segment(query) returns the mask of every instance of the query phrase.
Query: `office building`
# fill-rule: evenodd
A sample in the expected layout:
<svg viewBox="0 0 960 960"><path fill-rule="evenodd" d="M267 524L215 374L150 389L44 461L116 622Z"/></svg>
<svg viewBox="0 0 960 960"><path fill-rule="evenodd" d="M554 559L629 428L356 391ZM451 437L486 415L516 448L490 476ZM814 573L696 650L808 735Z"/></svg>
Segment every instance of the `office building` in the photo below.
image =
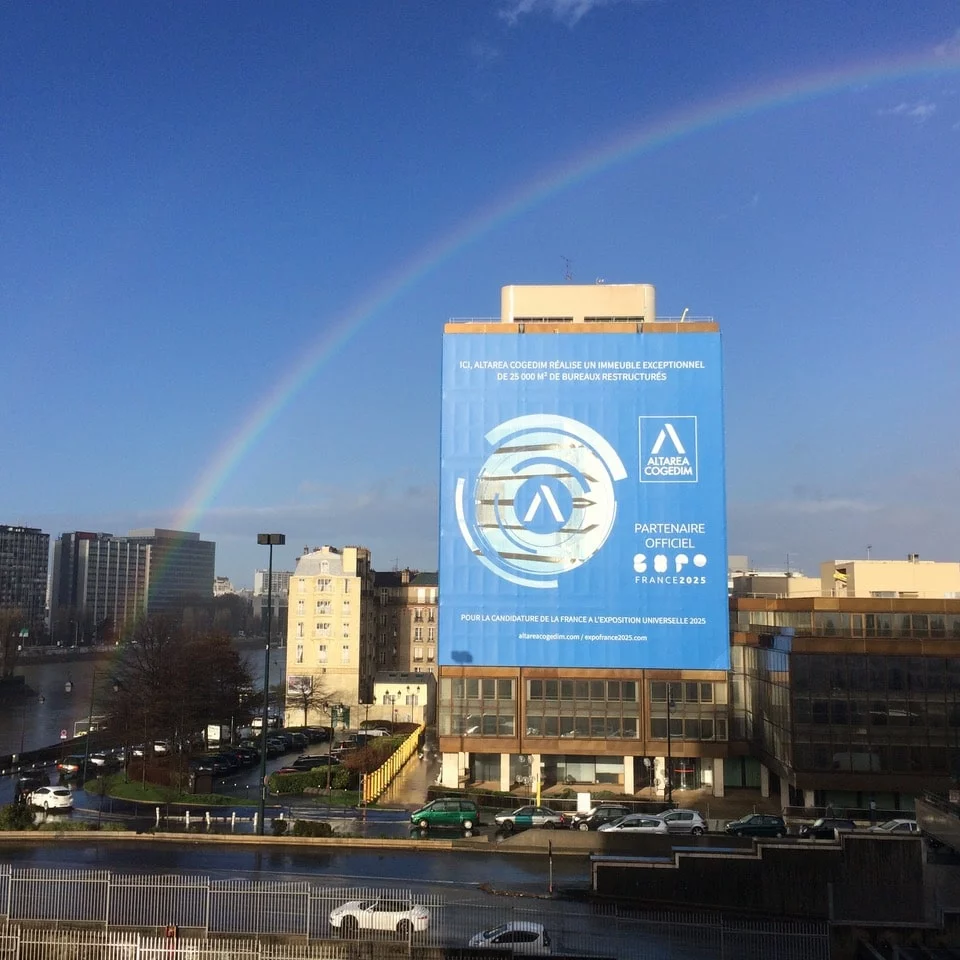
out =
<svg viewBox="0 0 960 960"><path fill-rule="evenodd" d="M824 596L920 599L947 599L960 598L960 563L921 560L918 554L909 554L905 560L870 560L828 561L821 564L821 589Z"/></svg>
<svg viewBox="0 0 960 960"><path fill-rule="evenodd" d="M371 702L376 664L377 625L373 575L369 549L356 546L336 547L324 546L300 555L289 582L290 591L287 619L287 652L286 671L288 687L301 688L307 686L335 702L351 706ZM319 710L314 709L307 720L311 723L325 722ZM288 714L303 723L302 713L288 702Z"/></svg>
<svg viewBox="0 0 960 960"><path fill-rule="evenodd" d="M627 793L708 787L723 795L729 739L729 648L719 327L711 320L658 320L653 288L644 284L503 288L500 321L448 323L444 330L439 598L439 735L444 786L479 780L504 789L539 778L542 784L600 784Z"/></svg>
<svg viewBox="0 0 960 960"><path fill-rule="evenodd" d="M866 807L872 800L882 809L912 809L914 799L925 790L943 792L960 778L960 599L869 598L863 597L806 599L738 599L731 601L730 752L753 758L781 796L783 805ZM905 581L886 581L893 591L915 582L910 576Z"/></svg>
<svg viewBox="0 0 960 960"><path fill-rule="evenodd" d="M24 642L37 644L45 634L47 578L49 551L49 535L36 528L14 525L0 525L0 610L16 614L22 622L21 630L27 630Z"/></svg>
<svg viewBox="0 0 960 960"><path fill-rule="evenodd" d="M55 542L51 602L51 627L54 640L59 643L87 645L119 640L135 620L146 614L178 615L191 601L212 596L214 577L215 543L201 540L199 533L151 528L131 531L127 536L77 531L63 534Z"/></svg>
<svg viewBox="0 0 960 960"><path fill-rule="evenodd" d="M404 672L437 674L437 602L438 582L436 573L422 573L408 569L397 571L375 572L374 581L377 602L378 650L378 670L388 669Z"/></svg>

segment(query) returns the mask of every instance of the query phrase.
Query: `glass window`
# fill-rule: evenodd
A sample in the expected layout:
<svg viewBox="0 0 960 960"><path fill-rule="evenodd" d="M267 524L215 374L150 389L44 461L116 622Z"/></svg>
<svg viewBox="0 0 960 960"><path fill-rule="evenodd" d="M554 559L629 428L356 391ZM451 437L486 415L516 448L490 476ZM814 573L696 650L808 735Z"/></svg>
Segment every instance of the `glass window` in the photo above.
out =
<svg viewBox="0 0 960 960"><path fill-rule="evenodd" d="M574 695L576 700L589 700L589 683L586 681L575 681L574 685L575 689Z"/></svg>
<svg viewBox="0 0 960 960"><path fill-rule="evenodd" d="M560 680L560 700L572 700L574 697L574 682L571 680Z"/></svg>
<svg viewBox="0 0 960 960"><path fill-rule="evenodd" d="M605 717L592 717L590 720L590 736L594 738L603 738L605 725Z"/></svg>
<svg viewBox="0 0 960 960"><path fill-rule="evenodd" d="M544 717L543 724L544 736L549 737L557 737L559 734L559 717Z"/></svg>
<svg viewBox="0 0 960 960"><path fill-rule="evenodd" d="M667 733L667 722L665 717L660 718L652 717L650 720L650 734L652 739L666 739Z"/></svg>
<svg viewBox="0 0 960 960"><path fill-rule="evenodd" d="M621 686L620 681L608 681L607 686L607 699L613 701L619 701L621 698Z"/></svg>
<svg viewBox="0 0 960 960"><path fill-rule="evenodd" d="M513 700L513 680L509 679L501 679L497 681L497 693L498 699L505 700Z"/></svg>
<svg viewBox="0 0 960 960"><path fill-rule="evenodd" d="M345 664L349 663L350 657L350 648L349 644L343 644L341 652L341 663Z"/></svg>
<svg viewBox="0 0 960 960"><path fill-rule="evenodd" d="M633 681L621 681L621 699L626 702L636 702L637 696L637 684Z"/></svg>
<svg viewBox="0 0 960 960"><path fill-rule="evenodd" d="M478 679L474 678L470 678L465 681L466 685L466 698L474 700L479 699L479 692L480 688Z"/></svg>
<svg viewBox="0 0 960 960"><path fill-rule="evenodd" d="M576 716L574 724L574 732L576 737L589 737L590 733L590 719L587 717Z"/></svg>
<svg viewBox="0 0 960 960"><path fill-rule="evenodd" d="M483 735L494 736L497 734L498 722L498 716L485 714L481 718L481 732Z"/></svg>
<svg viewBox="0 0 960 960"><path fill-rule="evenodd" d="M495 679L484 678L482 681L482 698L485 700L492 700L496 698L496 683Z"/></svg>
<svg viewBox="0 0 960 960"><path fill-rule="evenodd" d="M544 684L544 691L545 699L555 701L559 699L559 682L556 680L547 680Z"/></svg>
<svg viewBox="0 0 960 960"><path fill-rule="evenodd" d="M700 723L700 738L703 740L712 740L714 737L714 722L713 718L701 718Z"/></svg>
<svg viewBox="0 0 960 960"><path fill-rule="evenodd" d="M684 684L684 701L690 703L695 703L699 702L699 684L694 682L689 682Z"/></svg>
<svg viewBox="0 0 960 960"><path fill-rule="evenodd" d="M703 703L713 703L713 683L700 683L700 701Z"/></svg>
<svg viewBox="0 0 960 960"><path fill-rule="evenodd" d="M700 740L700 723L699 719L686 719L684 722L684 730L683 735L686 740Z"/></svg>
<svg viewBox="0 0 960 960"><path fill-rule="evenodd" d="M602 681L590 681L590 697L592 700L601 701L605 700L605 682L601 680Z"/></svg>
<svg viewBox="0 0 960 960"><path fill-rule="evenodd" d="M651 683L651 702L666 702L666 683L662 681L656 681Z"/></svg>
<svg viewBox="0 0 960 960"><path fill-rule="evenodd" d="M544 695L544 685L542 680L531 680L529 683L529 699L542 699Z"/></svg>
<svg viewBox="0 0 960 960"><path fill-rule="evenodd" d="M561 737L570 737L574 735L574 718L571 716L561 716L559 719L559 728Z"/></svg>
<svg viewBox="0 0 960 960"><path fill-rule="evenodd" d="M303 644L296 644L296 664L303 664Z"/></svg>
<svg viewBox="0 0 960 960"><path fill-rule="evenodd" d="M499 736L515 736L515 719L513 715L501 714L499 718Z"/></svg>
<svg viewBox="0 0 960 960"><path fill-rule="evenodd" d="M636 717L624 717L622 721L622 736L626 738L638 738L638 722Z"/></svg>
<svg viewBox="0 0 960 960"><path fill-rule="evenodd" d="M672 682L668 684L668 695L671 703L678 703L682 701L683 697L683 684L680 682Z"/></svg>

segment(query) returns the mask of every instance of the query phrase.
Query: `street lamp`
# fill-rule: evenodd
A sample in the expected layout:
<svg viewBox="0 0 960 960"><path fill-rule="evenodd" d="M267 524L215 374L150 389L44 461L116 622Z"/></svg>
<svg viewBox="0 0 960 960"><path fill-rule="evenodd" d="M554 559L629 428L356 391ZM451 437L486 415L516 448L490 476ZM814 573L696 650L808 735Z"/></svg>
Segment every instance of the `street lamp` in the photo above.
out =
<svg viewBox="0 0 960 960"><path fill-rule="evenodd" d="M675 705L671 692L671 684L667 681L667 697L666 701L667 719L667 748L666 771L666 791L665 798L667 803L672 805L672 748L671 725L671 710Z"/></svg>
<svg viewBox="0 0 960 960"><path fill-rule="evenodd" d="M262 836L264 832L266 789L266 764L269 706L269 680L272 613L272 555L274 545L285 545L285 535L277 533L261 533L257 535L257 545L267 545L269 549L268 576L268 601L264 666L261 743L260 786L260 796L258 808L257 834Z"/></svg>

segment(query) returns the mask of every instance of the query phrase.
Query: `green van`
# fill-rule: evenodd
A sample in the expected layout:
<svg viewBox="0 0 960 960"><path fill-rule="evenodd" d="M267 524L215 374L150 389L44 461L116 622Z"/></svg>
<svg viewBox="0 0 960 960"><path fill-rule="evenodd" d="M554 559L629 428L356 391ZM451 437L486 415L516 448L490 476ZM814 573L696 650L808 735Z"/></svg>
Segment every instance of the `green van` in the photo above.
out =
<svg viewBox="0 0 960 960"><path fill-rule="evenodd" d="M479 812L474 801L455 798L445 798L435 800L411 814L411 822L414 827L421 829L426 829L431 826L446 827L458 827L468 831L479 824Z"/></svg>

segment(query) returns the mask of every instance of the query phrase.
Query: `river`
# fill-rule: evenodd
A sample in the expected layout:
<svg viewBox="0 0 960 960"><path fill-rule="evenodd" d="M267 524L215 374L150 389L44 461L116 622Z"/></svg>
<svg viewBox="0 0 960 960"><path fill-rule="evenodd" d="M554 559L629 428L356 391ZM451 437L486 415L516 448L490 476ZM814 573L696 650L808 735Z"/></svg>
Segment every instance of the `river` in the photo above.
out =
<svg viewBox="0 0 960 960"><path fill-rule="evenodd" d="M49 746L59 741L62 731L73 737L75 722L82 721L85 725L90 709L90 697L95 669L100 678L108 677L114 658L82 654L48 661L19 664L14 675L22 676L30 694L6 696L0 699L0 755L21 753ZM263 646L249 643L236 647L249 668L255 690L263 686ZM282 681L285 674L285 648L278 648L271 651L270 685ZM94 702L94 714L102 712ZM68 681L71 687L70 693L66 688Z"/></svg>

